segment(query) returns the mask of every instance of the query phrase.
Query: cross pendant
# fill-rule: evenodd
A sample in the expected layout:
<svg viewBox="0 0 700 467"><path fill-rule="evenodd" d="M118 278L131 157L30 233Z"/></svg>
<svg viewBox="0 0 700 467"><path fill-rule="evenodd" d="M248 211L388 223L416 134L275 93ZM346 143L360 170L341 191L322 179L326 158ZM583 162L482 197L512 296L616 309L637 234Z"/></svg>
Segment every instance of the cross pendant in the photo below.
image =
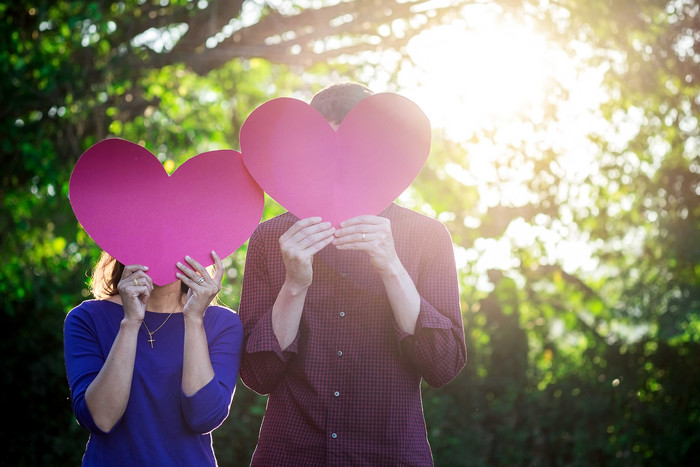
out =
<svg viewBox="0 0 700 467"><path fill-rule="evenodd" d="M149 333L149 337L148 341L150 344L151 348L153 348L153 344L154 340L152 336L153 335Z"/></svg>

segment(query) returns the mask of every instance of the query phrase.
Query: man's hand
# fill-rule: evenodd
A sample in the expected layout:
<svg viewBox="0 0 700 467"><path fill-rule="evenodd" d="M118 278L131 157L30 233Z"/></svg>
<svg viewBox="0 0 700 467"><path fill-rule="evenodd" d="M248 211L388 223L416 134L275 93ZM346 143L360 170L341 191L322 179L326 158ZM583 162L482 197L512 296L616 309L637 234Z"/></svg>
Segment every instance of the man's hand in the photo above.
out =
<svg viewBox="0 0 700 467"><path fill-rule="evenodd" d="M377 216L363 215L343 221L340 225L341 228L336 231L333 243L339 250L357 250L367 252L376 271L381 275L395 272L400 263L395 247L389 219Z"/></svg>
<svg viewBox="0 0 700 467"><path fill-rule="evenodd" d="M313 280L313 271L312 267L314 255L332 242L335 230L329 222L322 222L321 217L312 217L297 221L291 228L280 237L279 242L282 255L286 270L286 276L285 281L274 303L272 313L272 327L282 350L286 349L293 342L298 331L307 291Z"/></svg>
<svg viewBox="0 0 700 467"><path fill-rule="evenodd" d="M334 243L338 249L364 251L368 253L374 268L380 276L383 282L398 326L405 332L414 335L420 307L420 296L411 278L401 262L396 251L389 219L377 216L364 215L349 219L341 223L341 228L336 231Z"/></svg>
<svg viewBox="0 0 700 467"><path fill-rule="evenodd" d="M286 270L286 280L289 285L297 289L306 289L311 285L313 276L312 264L314 255L332 242L335 230L329 222L322 222L321 217L311 217L297 221L286 233L279 238L280 247Z"/></svg>

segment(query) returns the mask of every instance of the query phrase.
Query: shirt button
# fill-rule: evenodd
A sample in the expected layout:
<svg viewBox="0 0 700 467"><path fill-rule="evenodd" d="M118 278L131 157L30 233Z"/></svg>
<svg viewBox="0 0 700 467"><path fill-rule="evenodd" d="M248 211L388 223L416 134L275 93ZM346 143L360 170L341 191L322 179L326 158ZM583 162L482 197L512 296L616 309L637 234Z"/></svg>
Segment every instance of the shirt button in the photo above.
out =
<svg viewBox="0 0 700 467"><path fill-rule="evenodd" d="M344 272L340 274L342 275L340 276L344 279L347 279L349 275L347 274L349 273Z"/></svg>
<svg viewBox="0 0 700 467"><path fill-rule="evenodd" d="M335 439L338 437L337 433L332 433L331 436L334 440Z"/></svg>
<svg viewBox="0 0 700 467"><path fill-rule="evenodd" d="M340 394L339 391L335 391L334 394L335 397L339 397Z"/></svg>
<svg viewBox="0 0 700 467"><path fill-rule="evenodd" d="M343 353L340 349L337 353L337 354L340 358L343 354Z"/></svg>
<svg viewBox="0 0 700 467"><path fill-rule="evenodd" d="M340 317L345 317L345 313L346 312L342 311L339 313Z"/></svg>

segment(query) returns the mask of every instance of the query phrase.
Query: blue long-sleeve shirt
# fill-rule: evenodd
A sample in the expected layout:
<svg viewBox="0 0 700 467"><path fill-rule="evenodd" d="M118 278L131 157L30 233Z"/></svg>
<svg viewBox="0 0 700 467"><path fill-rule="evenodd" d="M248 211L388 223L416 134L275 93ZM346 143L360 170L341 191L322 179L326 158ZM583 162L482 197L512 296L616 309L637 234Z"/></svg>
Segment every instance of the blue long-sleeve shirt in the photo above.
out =
<svg viewBox="0 0 700 467"><path fill-rule="evenodd" d="M125 414L107 434L97 427L87 406L85 392L102 367L109 353L124 316L123 306L113 302L100 300L88 300L74 308L66 317L64 329L65 362L75 416L79 423L89 431L90 435L83 461L84 466L169 465L195 466L216 465L210 433L222 423L228 415L239 368L243 333L238 315L227 308L212 305L207 309L204 320L210 356L215 375L211 381L192 396L186 396L181 390L184 340L184 317L182 313L174 313L154 335L153 349L148 341L148 334L143 326L139 333L131 391ZM156 330L164 321L167 314L146 312L145 321L150 330Z"/></svg>

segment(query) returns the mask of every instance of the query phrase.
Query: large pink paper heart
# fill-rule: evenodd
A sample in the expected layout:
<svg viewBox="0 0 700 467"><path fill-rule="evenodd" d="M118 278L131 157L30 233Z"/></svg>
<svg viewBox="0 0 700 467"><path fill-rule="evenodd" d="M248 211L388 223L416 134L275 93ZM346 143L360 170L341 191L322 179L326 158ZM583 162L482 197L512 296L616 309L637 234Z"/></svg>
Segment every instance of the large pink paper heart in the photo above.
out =
<svg viewBox="0 0 700 467"><path fill-rule="evenodd" d="M203 153L187 160L170 177L156 157L143 147L125 140L114 138L101 141L90 148L80 157L74 168L69 185L70 202L78 220L86 231L100 247L124 264L142 264L149 267L148 273L158 286L176 281L176 261L184 262L184 255L190 255L206 267L214 263L211 254L212 249L223 259L246 241L261 219L264 202L263 192L247 171L238 152L233 150L220 150Z"/></svg>
<svg viewBox="0 0 700 467"><path fill-rule="evenodd" d="M364 98L350 111L336 131L330 125L315 109L302 101L290 98L280 98L269 101L255 109L242 125L240 136L241 151L244 162L253 177L267 193L285 208L300 218L319 216L336 226L343 220L363 214L378 215L408 187L423 167L430 150L430 123L425 115L415 103L397 94L383 93Z"/></svg>

